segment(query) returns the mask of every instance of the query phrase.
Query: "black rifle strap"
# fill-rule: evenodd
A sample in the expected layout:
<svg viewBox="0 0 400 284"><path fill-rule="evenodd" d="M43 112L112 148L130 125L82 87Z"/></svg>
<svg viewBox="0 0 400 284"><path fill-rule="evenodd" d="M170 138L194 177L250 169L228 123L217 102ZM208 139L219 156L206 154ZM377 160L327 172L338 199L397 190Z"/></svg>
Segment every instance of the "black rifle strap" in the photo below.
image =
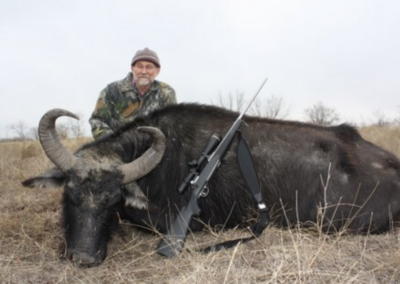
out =
<svg viewBox="0 0 400 284"><path fill-rule="evenodd" d="M218 251L222 249L232 248L233 247L240 243L244 243L254 239L260 236L263 231L266 227L269 221L269 214L268 209L262 198L260 186L253 159L249 148L243 137L241 132L239 130L237 133L239 139L237 151L237 160L242 176L246 182L247 185L250 189L254 198L257 202L258 207L259 211L259 221L251 226L250 227L253 236L245 238L241 238L229 241L224 242L211 246L205 248L200 251L206 253L213 251Z"/></svg>

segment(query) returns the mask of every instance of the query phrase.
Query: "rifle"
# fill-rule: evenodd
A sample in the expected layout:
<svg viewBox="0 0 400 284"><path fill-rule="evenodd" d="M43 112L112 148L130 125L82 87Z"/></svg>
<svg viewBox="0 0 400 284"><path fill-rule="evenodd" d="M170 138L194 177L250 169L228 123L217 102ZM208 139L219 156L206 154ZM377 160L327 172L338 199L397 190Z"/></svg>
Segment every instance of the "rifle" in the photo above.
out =
<svg viewBox="0 0 400 284"><path fill-rule="evenodd" d="M184 244L189 228L190 223L193 217L200 214L201 210L198 205L198 198L207 196L209 190L207 186L208 182L220 164L223 157L229 148L239 129L242 123L242 118L253 102L269 78L266 78L246 108L241 113L221 141L217 134L213 134L207 144L200 158L196 161L190 162L191 171L178 189L178 193L182 194L190 184L192 191L188 204L181 209L178 213L174 222L171 226L167 233L158 245L156 251L160 254L170 258L179 254L183 249ZM238 146L245 150L245 160L246 166L240 164L243 175L247 183L251 188L255 197L257 200L259 209L265 212L267 208L261 198L261 194L258 185L257 178L249 149L242 138L243 143ZM252 189L256 187L256 191Z"/></svg>

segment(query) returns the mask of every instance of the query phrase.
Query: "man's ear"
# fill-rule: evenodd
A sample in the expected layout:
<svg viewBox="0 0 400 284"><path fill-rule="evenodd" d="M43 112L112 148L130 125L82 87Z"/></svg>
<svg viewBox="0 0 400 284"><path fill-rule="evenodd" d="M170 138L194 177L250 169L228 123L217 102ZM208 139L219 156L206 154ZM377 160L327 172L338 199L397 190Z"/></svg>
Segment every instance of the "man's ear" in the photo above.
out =
<svg viewBox="0 0 400 284"><path fill-rule="evenodd" d="M37 188L51 188L58 187L64 185L66 178L66 176L57 168L53 168L37 176L28 179L22 182L22 185L26 187Z"/></svg>

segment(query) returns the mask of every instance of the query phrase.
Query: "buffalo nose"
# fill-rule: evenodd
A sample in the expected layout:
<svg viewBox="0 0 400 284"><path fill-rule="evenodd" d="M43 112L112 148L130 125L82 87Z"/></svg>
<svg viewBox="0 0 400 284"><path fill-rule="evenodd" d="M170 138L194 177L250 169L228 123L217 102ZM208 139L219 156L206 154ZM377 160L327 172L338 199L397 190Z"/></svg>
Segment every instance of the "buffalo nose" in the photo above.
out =
<svg viewBox="0 0 400 284"><path fill-rule="evenodd" d="M95 257L83 252L79 252L75 251L76 252L69 252L68 254L68 258L75 264L81 266L91 266L95 264L96 260L96 258Z"/></svg>

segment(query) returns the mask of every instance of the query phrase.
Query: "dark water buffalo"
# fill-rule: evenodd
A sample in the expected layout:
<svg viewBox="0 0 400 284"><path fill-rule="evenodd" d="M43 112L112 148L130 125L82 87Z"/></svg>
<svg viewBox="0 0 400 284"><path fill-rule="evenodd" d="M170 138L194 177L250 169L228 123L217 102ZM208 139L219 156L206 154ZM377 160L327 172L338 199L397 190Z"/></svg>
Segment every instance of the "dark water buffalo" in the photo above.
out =
<svg viewBox="0 0 400 284"><path fill-rule="evenodd" d="M217 107L193 104L180 104L159 110L122 127L112 135L84 146L74 154L67 151L60 142L55 130L55 120L61 116L75 116L67 111L53 110L43 116L39 128L41 143L48 157L57 167L23 182L26 187L48 187L64 184L63 212L67 250L67 257L79 264L89 266L101 263L106 256L107 244L113 231L117 226L117 214L136 223L145 223L164 231L174 214L187 202L190 191L180 196L177 189L189 171L188 162L198 158L211 135L217 133L223 136L237 117L237 113ZM285 226L296 223L314 223L322 219L322 226L327 231L344 229L358 233L387 231L400 221L400 161L392 154L364 140L355 129L347 125L323 127L302 123L245 116L241 129L252 153L264 196L273 222ZM240 224L247 225L249 220L254 220L257 207L240 174L236 160L236 140L209 183L210 194L199 201L201 210L200 221L191 222L191 230L200 230L205 223L215 228L231 228Z"/></svg>

